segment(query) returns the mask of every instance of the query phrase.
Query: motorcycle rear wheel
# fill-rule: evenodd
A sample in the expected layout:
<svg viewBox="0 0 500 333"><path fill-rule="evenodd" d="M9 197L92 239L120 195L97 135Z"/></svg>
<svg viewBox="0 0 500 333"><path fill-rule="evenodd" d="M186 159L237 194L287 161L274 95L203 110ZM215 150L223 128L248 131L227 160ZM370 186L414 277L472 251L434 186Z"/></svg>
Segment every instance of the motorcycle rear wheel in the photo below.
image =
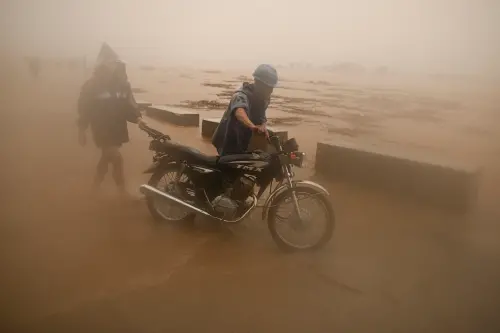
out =
<svg viewBox="0 0 500 333"><path fill-rule="evenodd" d="M280 249L286 252L317 250L323 248L330 240L332 238L335 225L335 217L332 205L328 197L314 189L306 187L296 187L298 188L289 189L280 194L272 201L268 216L268 227L273 239ZM278 229L278 225L282 219L278 214L278 211L281 205L285 203L287 199L292 198L292 193L295 192L297 196L302 195L306 200L310 197L318 201L320 207L325 215L325 226L317 240L311 244L303 245L294 244L283 236ZM301 200L299 197L299 208L301 204ZM293 214L295 213L292 205Z"/></svg>
<svg viewBox="0 0 500 333"><path fill-rule="evenodd" d="M180 216L168 216L164 212L160 211L158 205L161 199L158 199L152 196L147 196L146 199L148 209L155 220L160 222L165 221L173 223L193 223L196 215L197 214L186 211L185 214L180 214ZM151 176L147 184L162 191L167 191L167 188L170 183L168 183L163 186L159 183L165 178L170 178L171 182L174 180L179 170L179 166L176 164L171 164L166 167L167 168L157 169ZM185 175L182 177L186 177Z"/></svg>

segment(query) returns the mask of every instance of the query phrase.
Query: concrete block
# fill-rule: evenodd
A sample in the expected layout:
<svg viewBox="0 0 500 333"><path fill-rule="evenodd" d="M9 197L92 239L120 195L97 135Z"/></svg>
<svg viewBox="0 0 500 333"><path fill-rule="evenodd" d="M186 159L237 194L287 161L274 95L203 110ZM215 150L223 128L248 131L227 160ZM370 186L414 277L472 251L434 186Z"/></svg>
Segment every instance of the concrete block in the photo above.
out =
<svg viewBox="0 0 500 333"><path fill-rule="evenodd" d="M356 183L400 195L412 197L420 201L456 211L465 212L476 204L479 176L479 169L451 161L434 159L430 160L428 156L418 156L407 151L397 151L375 147L363 147L350 143L336 143L322 142L317 145L315 169L319 173L330 179Z"/></svg>
<svg viewBox="0 0 500 333"><path fill-rule="evenodd" d="M147 108L147 114L152 117L180 126L186 126L199 127L199 114L186 109L168 106L160 105L152 105Z"/></svg>
<svg viewBox="0 0 500 333"><path fill-rule="evenodd" d="M136 100L136 103L142 111L142 109L147 109L148 107L152 105L152 103L146 101L140 100Z"/></svg>
<svg viewBox="0 0 500 333"><path fill-rule="evenodd" d="M209 118L205 119L202 119L201 131L202 137L209 139L211 139L221 119L222 118Z"/></svg>

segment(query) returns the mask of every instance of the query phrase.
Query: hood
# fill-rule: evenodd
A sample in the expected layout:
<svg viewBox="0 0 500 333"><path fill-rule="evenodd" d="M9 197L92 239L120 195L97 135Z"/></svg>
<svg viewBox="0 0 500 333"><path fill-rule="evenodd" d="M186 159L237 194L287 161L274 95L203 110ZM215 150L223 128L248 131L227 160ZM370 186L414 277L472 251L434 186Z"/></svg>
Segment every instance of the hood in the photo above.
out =
<svg viewBox="0 0 500 333"><path fill-rule="evenodd" d="M245 94L248 98L251 104L259 108L267 108L267 106L270 102L270 99L264 100L266 99L259 98L259 96L255 95L254 88L254 84L252 83L244 82L237 91L237 92L241 92Z"/></svg>
<svg viewBox="0 0 500 333"><path fill-rule="evenodd" d="M246 82L244 82L237 90L236 92L241 92L245 94L250 98L252 98L254 93L254 89L253 84Z"/></svg>
<svg viewBox="0 0 500 333"><path fill-rule="evenodd" d="M96 60L95 67L96 68L109 63L114 62L119 62L124 63L117 54L107 43L103 43L102 45L99 53Z"/></svg>

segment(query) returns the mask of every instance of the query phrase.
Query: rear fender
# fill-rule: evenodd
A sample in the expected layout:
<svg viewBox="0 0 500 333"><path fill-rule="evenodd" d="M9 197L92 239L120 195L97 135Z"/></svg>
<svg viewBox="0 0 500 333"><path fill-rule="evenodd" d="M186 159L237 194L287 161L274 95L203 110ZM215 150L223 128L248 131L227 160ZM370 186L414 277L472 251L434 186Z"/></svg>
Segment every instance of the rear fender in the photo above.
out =
<svg viewBox="0 0 500 333"><path fill-rule="evenodd" d="M162 169L171 164L174 164L175 162L171 160L167 157L166 156L155 161L144 171L142 172L145 174L151 174L155 172L156 172L156 170Z"/></svg>
<svg viewBox="0 0 500 333"><path fill-rule="evenodd" d="M151 174L155 172L160 166L160 162L158 161L156 161L150 165L147 169L142 172L145 174Z"/></svg>
<svg viewBox="0 0 500 333"><path fill-rule="evenodd" d="M287 184L281 186L272 193L266 200L263 207L262 215L262 219L265 220L267 216L272 203L277 196L290 188ZM299 181L293 181L293 188L309 188L313 189L326 196L330 195L328 191L322 186L314 182L305 180Z"/></svg>

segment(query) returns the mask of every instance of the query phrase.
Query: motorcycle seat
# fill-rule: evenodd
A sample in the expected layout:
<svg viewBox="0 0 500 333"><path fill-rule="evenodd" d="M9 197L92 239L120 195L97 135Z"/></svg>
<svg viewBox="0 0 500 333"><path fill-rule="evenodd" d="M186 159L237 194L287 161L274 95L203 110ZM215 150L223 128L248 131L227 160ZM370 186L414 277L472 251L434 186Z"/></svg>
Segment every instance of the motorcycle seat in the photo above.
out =
<svg viewBox="0 0 500 333"><path fill-rule="evenodd" d="M238 154L234 154L224 155L220 157L219 158L218 163L221 164L226 164L231 162L240 161L244 160L242 161L254 160L259 159L258 155L257 155L250 153L242 153Z"/></svg>
<svg viewBox="0 0 500 333"><path fill-rule="evenodd" d="M180 160L184 160L188 163L197 164L212 167L216 167L219 157L217 156L206 155L197 149L187 146L181 144L176 142L170 141L166 141L164 144L167 152L173 157Z"/></svg>

